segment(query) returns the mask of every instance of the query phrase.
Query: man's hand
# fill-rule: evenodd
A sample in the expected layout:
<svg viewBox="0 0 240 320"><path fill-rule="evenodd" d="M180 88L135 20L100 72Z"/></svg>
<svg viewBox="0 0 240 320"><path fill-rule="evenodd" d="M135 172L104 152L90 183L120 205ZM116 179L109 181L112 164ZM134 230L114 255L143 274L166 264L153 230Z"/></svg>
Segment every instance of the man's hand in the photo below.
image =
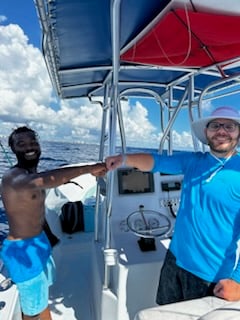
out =
<svg viewBox="0 0 240 320"><path fill-rule="evenodd" d="M101 177L105 176L105 175L107 171L106 164L104 163L98 163L91 166L91 174L97 177Z"/></svg>
<svg viewBox="0 0 240 320"><path fill-rule="evenodd" d="M120 155L111 156L107 157L105 161L106 161L106 166L108 170L113 170L119 167L123 164L123 155L120 154Z"/></svg>
<svg viewBox="0 0 240 320"><path fill-rule="evenodd" d="M231 279L223 279L219 281L214 288L214 295L220 298L222 298L229 301L236 301L240 300L240 284L235 281Z"/></svg>

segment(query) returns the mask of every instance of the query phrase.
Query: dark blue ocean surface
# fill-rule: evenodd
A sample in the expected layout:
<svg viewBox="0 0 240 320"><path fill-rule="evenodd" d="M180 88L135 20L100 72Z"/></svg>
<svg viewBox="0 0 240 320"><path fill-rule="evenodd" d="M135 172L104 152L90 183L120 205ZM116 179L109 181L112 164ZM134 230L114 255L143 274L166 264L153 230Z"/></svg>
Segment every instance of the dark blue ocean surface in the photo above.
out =
<svg viewBox="0 0 240 320"><path fill-rule="evenodd" d="M40 161L38 171L42 171L49 170L69 164L80 163L94 162L98 161L99 157L99 146L92 144L82 144L61 142L57 142L41 141L42 152ZM0 155L0 179L4 172L10 167L15 164L16 159L7 145L7 141L2 141ZM4 209L0 205L0 245L6 236L8 229L6 217L4 213ZM151 149L128 148L127 151L130 152L156 151L157 150ZM120 153L122 149L118 148L117 149L116 153Z"/></svg>

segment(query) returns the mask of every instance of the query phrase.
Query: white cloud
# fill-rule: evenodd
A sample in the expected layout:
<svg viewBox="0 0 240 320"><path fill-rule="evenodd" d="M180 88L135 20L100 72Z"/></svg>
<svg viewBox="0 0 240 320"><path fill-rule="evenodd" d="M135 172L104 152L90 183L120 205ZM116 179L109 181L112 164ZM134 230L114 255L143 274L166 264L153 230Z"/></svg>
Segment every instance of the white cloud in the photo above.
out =
<svg viewBox="0 0 240 320"><path fill-rule="evenodd" d="M34 47L28 43L28 39L21 28L18 25L10 24L6 26L0 26L0 54L1 58L0 73L1 82L0 85L0 118L2 125L1 135L9 135L11 129L19 125L26 124L38 130L39 135L44 139L62 139L71 140L73 135L76 139L96 142L98 138L94 136L91 130L95 131L100 129L101 109L98 105L92 105L90 109L86 103L87 99L77 99L71 102L60 101L55 97L42 55L39 49Z"/></svg>
<svg viewBox="0 0 240 320"><path fill-rule="evenodd" d="M0 54L1 58L0 73L1 82L0 85L0 94L1 98L0 103L0 120L16 123L24 123L27 121L39 121L53 116L54 111L49 108L48 106L51 102L52 89L40 51L32 46L28 44L28 39L19 26L11 24L7 26L0 26ZM39 120L39 115L41 116Z"/></svg>
<svg viewBox="0 0 240 320"><path fill-rule="evenodd" d="M192 137L191 133L189 132L184 131L180 134L176 131L174 129L173 134L173 149L181 150L188 149L192 149L193 146Z"/></svg>
<svg viewBox="0 0 240 320"><path fill-rule="evenodd" d="M0 71L0 107L1 135L8 136L12 129L20 125L27 124L37 131L42 140L65 140L79 142L98 143L100 139L100 135L102 112L100 105L96 104L92 104L86 99L77 99L60 101L55 95L47 71L42 55L39 49L30 44L27 37L18 25L10 24L6 26L0 26L0 54L1 58ZM150 122L147 108L140 102L136 102L134 106L125 101L123 104L123 114L128 145L132 146L153 147L157 148L159 144L159 128L157 128ZM190 145L190 140L189 135L185 132L181 135L175 132L174 139L179 145L186 146ZM4 16L0 16L0 22L6 20Z"/></svg>
<svg viewBox="0 0 240 320"><path fill-rule="evenodd" d="M131 99L130 101L122 102L122 110L124 121L127 144L131 146L149 148L159 148L160 139L162 135L160 131L160 127L156 127L150 122L147 108L140 102L138 100L135 105L131 105ZM192 149L193 146L192 141L192 137L190 132L183 131L182 133L179 133L175 130L173 130L173 148L178 149ZM158 116L158 112L156 112L156 116Z"/></svg>
<svg viewBox="0 0 240 320"><path fill-rule="evenodd" d="M147 107L146 109L141 102L137 101L135 105L131 105L131 100L126 101L122 103L122 112L124 120L125 130L126 135L127 139L127 144L133 146L139 146L139 144L145 147L156 146L158 142L158 130L149 120Z"/></svg>

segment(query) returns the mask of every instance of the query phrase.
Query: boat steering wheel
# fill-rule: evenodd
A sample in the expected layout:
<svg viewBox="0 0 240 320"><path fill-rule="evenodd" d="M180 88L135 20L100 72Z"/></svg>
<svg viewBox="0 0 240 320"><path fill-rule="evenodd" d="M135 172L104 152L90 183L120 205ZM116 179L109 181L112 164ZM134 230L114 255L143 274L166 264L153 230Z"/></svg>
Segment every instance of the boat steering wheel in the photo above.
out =
<svg viewBox="0 0 240 320"><path fill-rule="evenodd" d="M127 218L127 224L130 230L135 234L141 237L146 238L160 237L165 236L167 235L171 228L171 222L169 218L165 215L159 212L152 210L146 210L145 211L144 206L140 205L138 211L135 211L130 214Z"/></svg>

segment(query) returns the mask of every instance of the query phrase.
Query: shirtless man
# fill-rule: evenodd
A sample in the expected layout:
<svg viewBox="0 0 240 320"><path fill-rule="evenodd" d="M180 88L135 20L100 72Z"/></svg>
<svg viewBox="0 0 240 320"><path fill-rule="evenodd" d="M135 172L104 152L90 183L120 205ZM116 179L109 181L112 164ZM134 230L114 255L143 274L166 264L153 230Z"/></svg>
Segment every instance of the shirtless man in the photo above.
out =
<svg viewBox="0 0 240 320"><path fill-rule="evenodd" d="M17 160L17 164L5 173L2 179L2 198L9 224L9 232L8 236L4 241L2 251L2 258L13 282L17 285L19 292L21 306L24 320L52 320L48 306L48 296L49 292L48 287L53 283L54 263L51 254L51 247L47 237L43 230L43 226L45 213L44 207L45 195L45 189L59 186L80 175L90 173L96 176L102 176L106 173L105 163L100 163L89 165L60 168L44 172L37 173L37 168L41 154L41 150L36 132L26 126L20 127L13 131L9 137L9 145L16 156Z"/></svg>

